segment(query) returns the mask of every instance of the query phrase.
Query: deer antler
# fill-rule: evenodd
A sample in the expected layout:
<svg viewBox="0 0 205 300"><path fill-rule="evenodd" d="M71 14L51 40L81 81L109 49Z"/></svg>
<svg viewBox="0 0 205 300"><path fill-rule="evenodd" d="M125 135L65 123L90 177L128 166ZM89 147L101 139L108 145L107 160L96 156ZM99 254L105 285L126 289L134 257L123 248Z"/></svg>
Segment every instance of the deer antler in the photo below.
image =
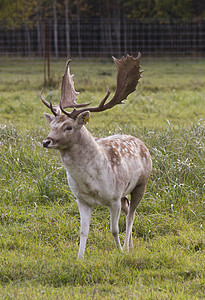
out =
<svg viewBox="0 0 205 300"><path fill-rule="evenodd" d="M106 95L97 107L93 107L85 108L87 106L92 103L80 104L76 103L78 93L75 91L74 86L73 76L70 75L69 64L70 60L67 61L66 66L65 73L63 77L61 91L61 97L59 105L53 106L47 102L41 95L41 99L44 104L51 109L53 113L57 109L61 109L61 111L69 117L74 119L81 113L85 111L96 112L104 111L113 107L118 104L122 104L124 99L135 90L141 76L140 66L139 65L141 57L141 53L138 53L137 59L132 56L128 55L125 58L124 56L119 60L114 57L113 58L115 64L117 69L117 85L115 93L113 97L109 102L105 103L111 93L108 88ZM68 108L74 108L72 112L68 112L63 109ZM76 109L80 107L84 107L84 108Z"/></svg>
<svg viewBox="0 0 205 300"><path fill-rule="evenodd" d="M61 88L61 92L60 107L64 109L65 108L72 108L83 107L87 106L91 104L91 102L83 104L78 104L76 103L77 97L79 93L75 91L73 77L75 75L70 75L70 73L69 64L71 60L68 60L66 64L65 72L63 76Z"/></svg>
<svg viewBox="0 0 205 300"><path fill-rule="evenodd" d="M124 99L126 99L128 95L135 91L137 85L143 71L140 71L140 67L139 65L141 57L141 53L138 53L137 59L129 55L126 56L128 57L123 57L119 60L114 57L113 58L115 64L117 69L117 85L115 93L113 97L105 106L106 109L112 108L114 106L118 104L122 104Z"/></svg>
<svg viewBox="0 0 205 300"><path fill-rule="evenodd" d="M124 99L135 90L139 80L141 76L142 71L140 71L140 66L139 66L141 55L139 52L137 58L132 57L134 56L127 55L125 58L124 56L119 60L113 57L113 59L117 69L117 85L115 93L113 97L109 102L105 104L106 101L110 95L110 91L108 90L106 95L97 107L90 107L77 110L75 109L70 113L62 110L64 114L71 118L75 119L81 112L87 111L94 112L98 112L106 110L111 108L118 104L122 104Z"/></svg>
<svg viewBox="0 0 205 300"><path fill-rule="evenodd" d="M52 112L55 116L60 115L60 113L61 113L59 104L56 105L52 105L51 101L50 103L47 102L42 95L43 89L41 89L40 96L41 99L44 104L45 105L49 108L50 108Z"/></svg>
<svg viewBox="0 0 205 300"><path fill-rule="evenodd" d="M87 106L91 104L91 102L83 104L78 104L76 103L78 92L75 91L73 77L75 75L70 75L70 73L69 64L71 60L68 60L66 64L65 72L62 79L60 103L56 105L52 105L51 101L49 104L42 96L43 88L40 93L40 97L42 101L47 107L51 109L52 113L56 116L61 114L61 109L65 114L66 112L62 109L67 108L78 108Z"/></svg>

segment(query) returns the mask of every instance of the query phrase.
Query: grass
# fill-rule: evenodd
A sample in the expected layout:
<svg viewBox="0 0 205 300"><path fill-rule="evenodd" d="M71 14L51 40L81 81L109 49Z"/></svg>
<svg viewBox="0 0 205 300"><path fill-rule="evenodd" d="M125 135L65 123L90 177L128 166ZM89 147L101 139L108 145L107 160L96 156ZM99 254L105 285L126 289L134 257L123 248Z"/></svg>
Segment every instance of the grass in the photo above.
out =
<svg viewBox="0 0 205 300"><path fill-rule="evenodd" d="M205 263L204 259L205 245L205 214L204 205L205 159L204 155L205 127L204 117L205 113L205 88L204 61L143 61L144 76L136 92L131 95L124 106L120 106L100 114L92 115L88 128L96 136L105 136L115 133L127 133L137 136L143 140L150 150L153 161L153 171L148 184L145 196L138 208L133 230L134 242L134 251L130 253L117 253L109 227L109 209L97 206L93 211L87 247L84 261L76 261L79 239L79 215L76 203L67 185L65 171L57 152L42 149L41 142L48 132L48 126L42 116L42 111L48 111L39 101L39 92L43 84L43 65L41 60L8 60L1 61L0 100L1 114L0 141L1 168L0 241L0 299L191 299L203 299L205 295ZM73 61L72 70L75 74L76 89L81 91L79 101L86 102L92 100L95 104L104 96L107 84L113 91L115 84L115 69L111 61ZM60 83L59 79L63 72L64 60L52 61L52 80L53 88L46 88L44 93L47 100L58 101ZM125 233L125 219L123 214L120 219L120 238L123 243Z"/></svg>

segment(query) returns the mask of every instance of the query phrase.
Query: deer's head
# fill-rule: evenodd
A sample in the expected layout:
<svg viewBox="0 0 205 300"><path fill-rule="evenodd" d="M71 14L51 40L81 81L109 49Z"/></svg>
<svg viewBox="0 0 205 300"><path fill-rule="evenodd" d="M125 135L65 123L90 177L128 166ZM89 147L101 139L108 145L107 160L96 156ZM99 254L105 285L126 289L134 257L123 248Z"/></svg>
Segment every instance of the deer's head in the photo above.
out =
<svg viewBox="0 0 205 300"><path fill-rule="evenodd" d="M55 106L45 100L42 95L42 89L40 96L42 101L51 111L53 115L45 113L44 115L46 119L50 124L50 132L47 138L43 142L43 146L49 148L61 149L68 148L71 144L76 143L79 138L79 133L84 125L88 122L89 118L90 112L100 112L111 108L118 104L122 104L129 94L130 94L135 90L142 73L139 66L141 55L140 52L136 58L130 55L124 56L119 60L113 57L117 70L117 85L115 93L112 99L106 103L106 101L110 95L110 90L108 89L105 96L97 107L87 107L92 103L78 104L76 103L78 92L75 91L74 84L73 75L70 75L70 71L69 66L70 60L67 61L64 75L62 81L60 102ZM65 108L73 108L72 112L65 111Z"/></svg>
<svg viewBox="0 0 205 300"><path fill-rule="evenodd" d="M63 114L55 116L45 113L44 112L44 116L46 119L50 124L50 132L48 136L48 137L43 140L43 146L47 148L52 148L60 150L67 149L71 147L73 145L78 143L79 138L82 126L86 124L88 122L90 113L89 111L84 111L77 116L76 119L69 118L67 115Z"/></svg>

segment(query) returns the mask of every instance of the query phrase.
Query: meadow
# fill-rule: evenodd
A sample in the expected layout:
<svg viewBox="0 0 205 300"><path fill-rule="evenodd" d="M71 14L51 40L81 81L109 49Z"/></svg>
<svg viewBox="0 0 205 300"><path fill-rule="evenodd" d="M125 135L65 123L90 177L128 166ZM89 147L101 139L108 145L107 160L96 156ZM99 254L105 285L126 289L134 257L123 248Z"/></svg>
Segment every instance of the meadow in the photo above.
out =
<svg viewBox="0 0 205 300"><path fill-rule="evenodd" d="M80 220L76 202L68 187L64 168L58 153L42 148L42 140L48 135L49 127L43 116L43 112L49 112L40 100L39 93L44 84L43 73L43 61L35 59L6 58L0 60L0 149L1 163L0 174L1 178L0 189L0 299L7 299L205 299L205 139L205 60L183 59L172 60L158 59L154 60L143 58L141 63L144 73L136 92L129 96L125 104L105 112L93 114L87 126L94 136L101 137L117 133L127 133L138 137L144 141L150 151L153 161L153 169L144 198L138 206L133 228L134 250L129 253L120 253L116 250L113 238L109 229L110 221L108 208L97 207L93 210L87 246L84 261L77 260ZM92 101L96 105L106 94L107 85L114 92L116 81L116 71L112 60L80 60L74 59L71 64L71 70L75 75L75 87L80 93L78 102ZM65 59L51 61L51 80L44 89L44 97L56 104L59 100L61 79L64 70ZM125 218L123 213L120 218L120 237L122 244L125 236Z"/></svg>

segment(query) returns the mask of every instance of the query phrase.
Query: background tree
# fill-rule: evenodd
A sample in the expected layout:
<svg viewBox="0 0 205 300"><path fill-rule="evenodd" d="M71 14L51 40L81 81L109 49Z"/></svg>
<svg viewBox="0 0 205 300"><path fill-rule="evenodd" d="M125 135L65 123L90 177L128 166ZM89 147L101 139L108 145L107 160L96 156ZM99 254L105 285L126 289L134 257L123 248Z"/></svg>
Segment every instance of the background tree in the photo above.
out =
<svg viewBox="0 0 205 300"><path fill-rule="evenodd" d="M177 0L179 1L173 0L155 0L155 16L154 14L155 19L169 20L172 19L191 19L192 15L192 0Z"/></svg>
<svg viewBox="0 0 205 300"><path fill-rule="evenodd" d="M205 19L205 1L197 0L101 0L7 0L0 0L0 15L1 27L7 28L5 35L5 41L1 42L7 46L11 43L12 51L21 54L28 54L34 50L36 54L36 49L31 44L30 34L34 31L37 36L38 50L39 55L45 54L45 23L47 29L49 38L48 43L52 52L57 58L59 54L59 41L61 41L60 51L69 54L78 51L78 56L82 56L85 51L90 47L92 52L92 45L86 44L85 37L93 33L99 41L101 50L104 53L108 52L116 55L129 51L133 39L141 39L141 32L145 29L139 24L145 24L152 27L152 24L164 24L164 37L169 36L169 39L175 39L176 33L172 25L173 20L193 20L193 34L195 37L202 32L201 27L201 20ZM144 38L147 44L149 35ZM132 21L136 23L136 27L134 29ZM130 31L128 26L131 26L134 30ZM197 40L201 43L202 37ZM173 42L170 47L174 46ZM183 32L180 36L183 37ZM72 38L72 45L70 41Z"/></svg>
<svg viewBox="0 0 205 300"><path fill-rule="evenodd" d="M70 57L70 23L69 12L70 8L69 4L69 0L65 0L65 20L66 36L66 48L68 56Z"/></svg>
<svg viewBox="0 0 205 300"><path fill-rule="evenodd" d="M58 28L57 15L56 0L53 0L53 10L54 26L54 39L55 51L55 55L57 59L58 56Z"/></svg>

